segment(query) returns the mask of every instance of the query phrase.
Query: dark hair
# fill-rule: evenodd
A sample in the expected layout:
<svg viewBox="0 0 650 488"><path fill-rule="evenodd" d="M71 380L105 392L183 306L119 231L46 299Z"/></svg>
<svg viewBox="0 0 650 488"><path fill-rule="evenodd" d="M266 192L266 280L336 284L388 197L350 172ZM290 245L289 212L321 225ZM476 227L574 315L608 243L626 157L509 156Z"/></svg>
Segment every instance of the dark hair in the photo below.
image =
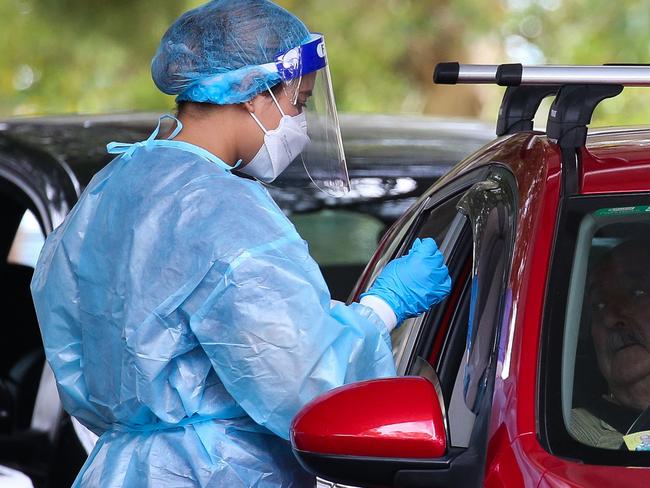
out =
<svg viewBox="0 0 650 488"><path fill-rule="evenodd" d="M203 102L196 102L182 101L176 103L176 117L181 117L182 115L191 114L196 117L201 117L205 116L213 109L214 105L209 103Z"/></svg>

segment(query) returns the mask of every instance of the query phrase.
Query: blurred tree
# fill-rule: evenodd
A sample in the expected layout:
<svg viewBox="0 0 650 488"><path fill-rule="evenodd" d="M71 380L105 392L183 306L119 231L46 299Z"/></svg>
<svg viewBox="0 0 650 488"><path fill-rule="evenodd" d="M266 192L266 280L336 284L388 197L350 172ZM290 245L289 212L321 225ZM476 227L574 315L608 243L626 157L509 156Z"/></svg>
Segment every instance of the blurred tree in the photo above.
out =
<svg viewBox="0 0 650 488"><path fill-rule="evenodd" d="M529 62L543 62L549 64L578 64L597 65L605 63L650 63L650 19L647 2L640 0L621 0L614 2L603 0L583 0L579 1L557 0L506 0L510 13L502 31L507 45L510 38L512 49L507 53L511 59L519 59L517 45L532 46L540 52ZM650 123L650 99L648 88L626 88L621 96L600 105L593 117L596 124L621 124Z"/></svg>
<svg viewBox="0 0 650 488"><path fill-rule="evenodd" d="M497 87L474 86L444 87L431 84L432 69L436 62L454 60L481 63L513 62L536 63L563 63L642 62L647 60L650 20L642 1L565 0L388 0L276 0L302 18L312 30L325 33L340 111L419 113L494 117L503 91ZM103 112L133 110L165 111L173 107L173 98L159 93L150 79L149 64L163 33L172 21L184 11L203 3L196 0L111 0L0 0L0 115L75 112ZM627 89L624 97L605 103L596 115L596 122L638 122L650 119L650 104L642 89Z"/></svg>

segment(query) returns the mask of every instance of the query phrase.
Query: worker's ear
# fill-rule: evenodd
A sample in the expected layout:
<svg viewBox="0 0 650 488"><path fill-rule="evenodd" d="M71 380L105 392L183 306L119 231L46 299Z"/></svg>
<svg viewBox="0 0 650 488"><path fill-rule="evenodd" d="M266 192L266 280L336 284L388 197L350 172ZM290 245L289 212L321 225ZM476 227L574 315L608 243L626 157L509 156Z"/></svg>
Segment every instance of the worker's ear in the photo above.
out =
<svg viewBox="0 0 650 488"><path fill-rule="evenodd" d="M250 113L254 113L255 111L255 107L254 100L260 95L257 95L257 96L247 101L242 104L246 110Z"/></svg>
<svg viewBox="0 0 650 488"><path fill-rule="evenodd" d="M244 107L248 110L249 113L255 113L260 110L272 100L271 97L264 94L257 94L256 96L249 100L243 103Z"/></svg>

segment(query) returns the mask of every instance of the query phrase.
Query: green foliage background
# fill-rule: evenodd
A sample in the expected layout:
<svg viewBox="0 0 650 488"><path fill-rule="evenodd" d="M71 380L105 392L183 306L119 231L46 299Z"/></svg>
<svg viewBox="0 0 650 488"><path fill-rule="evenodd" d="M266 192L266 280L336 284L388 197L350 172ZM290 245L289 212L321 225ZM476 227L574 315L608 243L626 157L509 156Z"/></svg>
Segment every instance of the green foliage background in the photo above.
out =
<svg viewBox="0 0 650 488"><path fill-rule="evenodd" d="M503 89L496 87L435 87L430 80L435 62L453 60L478 63L514 62L560 64L599 64L607 62L641 63L650 61L650 18L647 2L626 0L484 0L480 2L468 0L278 0L279 4L298 14L312 30L325 33L339 110L347 112L422 113L449 116L475 116L494 120ZM173 107L173 99L157 91L150 78L149 65L162 34L173 20L184 11L203 2L183 0L0 0L0 117L35 114L92 113L141 110L164 111ZM627 89L621 97L601 105L594 120L600 124L629 124L650 122L650 92L647 88Z"/></svg>

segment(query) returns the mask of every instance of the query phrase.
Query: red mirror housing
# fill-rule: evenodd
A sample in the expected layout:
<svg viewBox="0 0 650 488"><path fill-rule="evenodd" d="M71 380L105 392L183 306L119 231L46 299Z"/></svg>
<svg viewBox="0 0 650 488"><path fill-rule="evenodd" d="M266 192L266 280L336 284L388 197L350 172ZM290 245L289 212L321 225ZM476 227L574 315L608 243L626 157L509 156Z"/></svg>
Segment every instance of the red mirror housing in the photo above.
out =
<svg viewBox="0 0 650 488"><path fill-rule="evenodd" d="M346 385L328 392L306 405L294 419L291 431L291 440L295 450L309 453L381 458L430 459L444 456L447 449L445 424L440 399L433 384L427 379L420 377L401 377L372 380Z"/></svg>

